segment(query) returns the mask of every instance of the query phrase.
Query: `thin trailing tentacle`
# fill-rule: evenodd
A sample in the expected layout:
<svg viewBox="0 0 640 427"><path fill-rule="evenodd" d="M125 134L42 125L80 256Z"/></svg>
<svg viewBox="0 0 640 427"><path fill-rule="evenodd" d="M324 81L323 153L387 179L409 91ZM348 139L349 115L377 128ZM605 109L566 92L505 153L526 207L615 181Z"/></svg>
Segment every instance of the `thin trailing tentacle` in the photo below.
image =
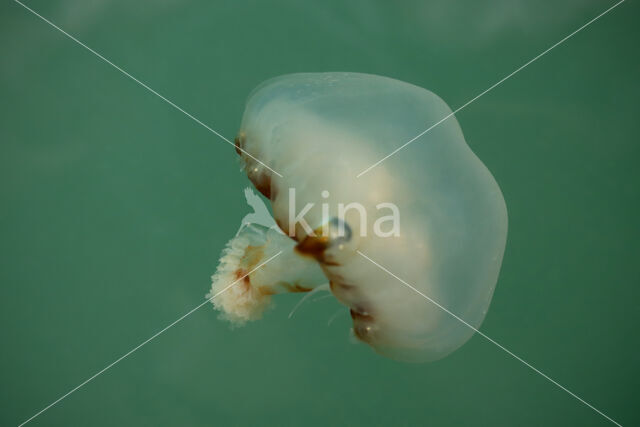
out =
<svg viewBox="0 0 640 427"><path fill-rule="evenodd" d="M288 318L290 319L300 306L313 295L320 291L330 291L330 287L328 282L315 288L309 292L303 297L299 300L297 304L293 307L292 311L289 313Z"/></svg>
<svg viewBox="0 0 640 427"><path fill-rule="evenodd" d="M328 326L330 326L333 322L336 319L342 314L346 314L346 313L345 309L341 309L337 311L329 318L327 325Z"/></svg>

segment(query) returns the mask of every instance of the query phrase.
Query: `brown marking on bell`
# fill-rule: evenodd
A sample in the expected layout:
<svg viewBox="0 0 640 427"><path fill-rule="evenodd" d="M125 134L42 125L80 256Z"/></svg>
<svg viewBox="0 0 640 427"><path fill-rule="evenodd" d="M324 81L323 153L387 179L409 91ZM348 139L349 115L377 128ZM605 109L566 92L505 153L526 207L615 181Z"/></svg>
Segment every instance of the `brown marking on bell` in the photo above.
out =
<svg viewBox="0 0 640 427"><path fill-rule="evenodd" d="M330 288L333 290L337 290L339 289L344 290L348 290L355 289L354 285L347 284L342 282L330 280Z"/></svg>
<svg viewBox="0 0 640 427"><path fill-rule="evenodd" d="M351 311L361 318L365 318L365 317L370 319L373 320L373 316L370 310L369 310L360 304L356 303L357 304L352 305Z"/></svg>
<svg viewBox="0 0 640 427"><path fill-rule="evenodd" d="M271 175L263 172L259 173L249 173L249 178L254 185L257 190L267 198L271 200Z"/></svg>
<svg viewBox="0 0 640 427"><path fill-rule="evenodd" d="M329 242L329 238L325 236L311 235L307 235L301 242L296 245L295 250L303 255L310 256L314 258L321 263L325 263L324 255L324 251L328 248Z"/></svg>
<svg viewBox="0 0 640 427"><path fill-rule="evenodd" d="M326 266L334 267L337 266L341 266L341 264L332 259L328 259L325 255L325 251L331 244L329 237L323 233L323 227L318 227L312 234L308 234L301 242L296 236L296 240L300 242L295 247L296 251L303 255L314 257L319 262ZM296 223L296 228L300 227L300 223Z"/></svg>
<svg viewBox="0 0 640 427"><path fill-rule="evenodd" d="M245 136L244 132L240 132L236 137L234 141L235 143L235 150L238 155L241 155L244 146Z"/></svg>
<svg viewBox="0 0 640 427"><path fill-rule="evenodd" d="M355 319L371 322L375 321L374 320L373 316L369 314L368 313L367 311L362 309L362 307L356 306L355 307L350 309L350 314L353 320L357 320Z"/></svg>
<svg viewBox="0 0 640 427"><path fill-rule="evenodd" d="M374 338L375 329L375 319L371 315L356 311L354 309L350 309L350 313L353 320L353 330L355 335L361 340L368 343L372 342Z"/></svg>
<svg viewBox="0 0 640 427"><path fill-rule="evenodd" d="M344 276L341 275L341 274L333 272L331 275L334 280L339 282L343 282L345 281Z"/></svg>

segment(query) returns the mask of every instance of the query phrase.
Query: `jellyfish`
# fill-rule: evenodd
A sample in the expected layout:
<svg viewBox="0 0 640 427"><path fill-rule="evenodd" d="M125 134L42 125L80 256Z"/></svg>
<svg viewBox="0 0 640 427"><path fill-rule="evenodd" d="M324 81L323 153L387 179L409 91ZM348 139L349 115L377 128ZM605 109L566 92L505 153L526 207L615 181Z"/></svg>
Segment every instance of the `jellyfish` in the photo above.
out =
<svg viewBox="0 0 640 427"><path fill-rule="evenodd" d="M459 124L446 103L431 91L391 78L367 74L330 72L290 74L267 80L250 93L235 143L242 167L252 184L269 201L277 229L263 224L245 224L224 250L209 295L215 295L235 280L239 282L211 300L222 317L238 325L261 318L277 294L288 292L311 292L327 289L352 317L352 334L382 356L405 362L426 362L443 358L467 342L484 319L492 298L502 262L507 232L507 211L502 193L491 173L467 145ZM438 122L428 133L420 132ZM413 142L398 150L407 141Z"/></svg>

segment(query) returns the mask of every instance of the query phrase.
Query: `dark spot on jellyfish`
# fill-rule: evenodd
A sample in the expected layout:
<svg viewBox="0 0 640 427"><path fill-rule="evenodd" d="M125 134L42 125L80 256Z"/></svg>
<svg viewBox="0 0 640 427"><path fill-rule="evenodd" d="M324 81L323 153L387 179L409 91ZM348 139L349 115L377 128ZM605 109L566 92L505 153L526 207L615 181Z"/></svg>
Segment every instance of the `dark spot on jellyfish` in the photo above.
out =
<svg viewBox="0 0 640 427"><path fill-rule="evenodd" d="M331 245L340 244L345 243L350 241L352 237L352 231L350 226L346 222L341 219L337 217L333 217L329 222L329 236L331 240Z"/></svg>
<svg viewBox="0 0 640 427"><path fill-rule="evenodd" d="M235 138L234 143L235 141L235 150L238 155L241 155L244 143L244 135L245 134L241 133Z"/></svg>
<svg viewBox="0 0 640 427"><path fill-rule="evenodd" d="M267 198L271 200L271 175L266 173L262 172L260 173L250 173L249 178L254 185L257 190Z"/></svg>
<svg viewBox="0 0 640 427"><path fill-rule="evenodd" d="M337 281L345 281L344 276L340 275L342 274L336 273L335 272L332 274L332 278Z"/></svg>
<svg viewBox="0 0 640 427"><path fill-rule="evenodd" d="M366 317L372 320L373 320L373 316L370 311L363 306L359 304L354 304L351 309L352 312L357 313L358 316L362 317Z"/></svg>
<svg viewBox="0 0 640 427"><path fill-rule="evenodd" d="M251 287L250 277L249 276L248 272L243 269L237 269L235 272L236 279L237 281L242 279L242 282L238 285L242 288L243 292L248 292Z"/></svg>
<svg viewBox="0 0 640 427"><path fill-rule="evenodd" d="M326 249L343 241L343 237L338 237L334 238L331 236L338 236L333 231L337 231L337 229L331 230L334 226L330 224L328 236L324 235L322 227L320 227L314 231L314 235L307 235L295 248L296 251L304 255L310 256L327 266L340 266L341 264L325 257L325 253Z"/></svg>
<svg viewBox="0 0 640 427"><path fill-rule="evenodd" d="M355 286L341 282L331 280L330 283L330 288L333 290L350 290L355 289Z"/></svg>
<svg viewBox="0 0 640 427"><path fill-rule="evenodd" d="M373 333L372 328L370 325L357 324L354 323L353 330L358 339L363 340L361 341L369 343L374 340L373 339L372 334Z"/></svg>
<svg viewBox="0 0 640 427"><path fill-rule="evenodd" d="M239 280L247 273L242 269L237 269L235 272L235 276L237 280Z"/></svg>
<svg viewBox="0 0 640 427"><path fill-rule="evenodd" d="M374 318L370 315L359 312L351 308L350 313L353 320L353 329L356 336L361 340L365 342L369 343L373 340L375 331Z"/></svg>
<svg viewBox="0 0 640 427"><path fill-rule="evenodd" d="M317 236L307 235L301 242L296 245L295 250L300 253L306 255L311 256L321 262L325 261L324 260L324 252L327 248L329 244L329 240L328 237L315 235Z"/></svg>

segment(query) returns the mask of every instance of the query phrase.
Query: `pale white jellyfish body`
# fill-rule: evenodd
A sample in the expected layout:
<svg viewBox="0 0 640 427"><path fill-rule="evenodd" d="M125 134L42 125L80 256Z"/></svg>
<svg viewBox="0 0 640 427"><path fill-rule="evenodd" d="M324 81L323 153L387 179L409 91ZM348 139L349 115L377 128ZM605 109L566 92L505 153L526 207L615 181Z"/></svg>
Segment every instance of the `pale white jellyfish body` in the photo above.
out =
<svg viewBox="0 0 640 427"><path fill-rule="evenodd" d="M467 341L485 317L497 281L506 241L507 214L503 196L491 173L468 147L456 118L451 116L411 143L376 165L371 166L435 123L452 114L448 106L435 94L413 85L385 77L353 73L307 73L281 76L263 83L250 95L236 142L250 180L271 202L276 222L291 238L278 233L267 244L258 242L255 246L282 248L282 263L300 265L284 286L281 277L260 277L253 286L273 290L267 295L304 282L297 290L308 290L329 281L332 294L350 309L355 335L383 355L403 361L428 361L444 357ZM233 274L216 274L212 293L220 289ZM234 313L234 303L226 299L226 307L213 301L225 313ZM461 318L457 319L419 293L423 294ZM258 316L266 305L262 299L255 303ZM319 266L326 277L320 277L315 269ZM240 262L247 257L240 251L237 257ZM301 211L305 222L298 221Z"/></svg>

